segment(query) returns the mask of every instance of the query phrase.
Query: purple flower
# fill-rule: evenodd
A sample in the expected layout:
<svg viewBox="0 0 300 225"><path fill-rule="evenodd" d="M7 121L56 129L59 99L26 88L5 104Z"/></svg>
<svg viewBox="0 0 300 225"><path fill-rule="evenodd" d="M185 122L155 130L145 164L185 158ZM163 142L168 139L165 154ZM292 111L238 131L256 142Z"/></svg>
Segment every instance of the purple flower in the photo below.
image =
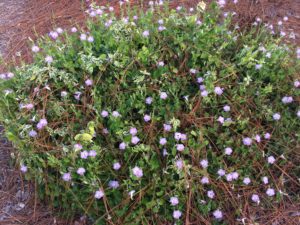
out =
<svg viewBox="0 0 300 225"><path fill-rule="evenodd" d="M105 22L105 27L109 27L112 23L112 20L107 20L109 21Z"/></svg>
<svg viewBox="0 0 300 225"><path fill-rule="evenodd" d="M214 88L214 92L218 95L222 95L223 93L223 88L217 86L217 87Z"/></svg>
<svg viewBox="0 0 300 225"><path fill-rule="evenodd" d="M180 159L176 161L175 164L178 170L181 170L183 167L183 161Z"/></svg>
<svg viewBox="0 0 300 225"><path fill-rule="evenodd" d="M162 153L164 157L167 155L168 155L167 150L164 148Z"/></svg>
<svg viewBox="0 0 300 225"><path fill-rule="evenodd" d="M247 146L250 146L252 143L252 139L248 137L244 138L243 139L243 144Z"/></svg>
<svg viewBox="0 0 300 225"><path fill-rule="evenodd" d="M100 190L96 191L94 197L97 199L101 199L104 195L104 194L103 190L99 189Z"/></svg>
<svg viewBox="0 0 300 225"><path fill-rule="evenodd" d="M97 153L95 150L90 150L88 154L90 158L91 156L92 158L96 157Z"/></svg>
<svg viewBox="0 0 300 225"><path fill-rule="evenodd" d="M224 121L224 117L220 116L219 116L217 120L219 122L222 124L223 124L225 120Z"/></svg>
<svg viewBox="0 0 300 225"><path fill-rule="evenodd" d="M136 166L132 169L132 171L133 175L137 177L137 178L141 178L143 175L143 170L140 168Z"/></svg>
<svg viewBox="0 0 300 225"><path fill-rule="evenodd" d="M48 123L46 119L41 119L37 125L37 129L40 130L44 128L46 126L47 126Z"/></svg>
<svg viewBox="0 0 300 225"><path fill-rule="evenodd" d="M202 84L202 85L199 86L200 91L205 91L206 90L206 86Z"/></svg>
<svg viewBox="0 0 300 225"><path fill-rule="evenodd" d="M197 83L201 84L201 82L202 84L204 80L203 77L198 77L197 79Z"/></svg>
<svg viewBox="0 0 300 225"><path fill-rule="evenodd" d="M82 151L80 154L80 157L83 159L87 159L89 155L89 153L85 150L86 151Z"/></svg>
<svg viewBox="0 0 300 225"><path fill-rule="evenodd" d="M133 18L133 20L138 20L138 16L134 15Z"/></svg>
<svg viewBox="0 0 300 225"><path fill-rule="evenodd" d="M260 64L256 64L255 67L256 70L260 70L262 67L262 65Z"/></svg>
<svg viewBox="0 0 300 225"><path fill-rule="evenodd" d="M119 162L115 162L113 165L113 169L115 170L119 170L121 168L121 164Z"/></svg>
<svg viewBox="0 0 300 225"><path fill-rule="evenodd" d="M150 31L146 30L145 31L144 30L142 34L143 36L144 37L148 37L150 33L148 32Z"/></svg>
<svg viewBox="0 0 300 225"><path fill-rule="evenodd" d="M74 93L74 98L79 101L80 100L81 92L78 91Z"/></svg>
<svg viewBox="0 0 300 225"><path fill-rule="evenodd" d="M232 174L232 178L233 180L237 180L239 176L240 175L236 172L233 172Z"/></svg>
<svg viewBox="0 0 300 225"><path fill-rule="evenodd" d="M297 117L300 118L300 110L298 110L297 113Z"/></svg>
<svg viewBox="0 0 300 225"><path fill-rule="evenodd" d="M21 165L20 170L22 171L20 172L26 173L28 171L28 167L22 164Z"/></svg>
<svg viewBox="0 0 300 225"><path fill-rule="evenodd" d="M174 206L178 205L179 203L179 201L177 197L171 197L170 200L171 205Z"/></svg>
<svg viewBox="0 0 300 225"><path fill-rule="evenodd" d="M204 89L201 93L202 98L203 97L207 97L208 96L208 92L205 90Z"/></svg>
<svg viewBox="0 0 300 225"><path fill-rule="evenodd" d="M221 169L220 168L217 172L218 175L222 177L223 176L225 175L225 170Z"/></svg>
<svg viewBox="0 0 300 225"><path fill-rule="evenodd" d="M223 109L225 112L229 112L230 110L230 106L229 105L225 105L223 108Z"/></svg>
<svg viewBox="0 0 300 225"><path fill-rule="evenodd" d="M126 148L126 144L127 143L123 142L119 144L119 149L121 150L125 150Z"/></svg>
<svg viewBox="0 0 300 225"><path fill-rule="evenodd" d="M270 164L274 164L275 160L274 156L269 156L267 159L268 163Z"/></svg>
<svg viewBox="0 0 300 225"><path fill-rule="evenodd" d="M74 145L75 152L76 151L81 150L82 149L82 145L77 143L77 144Z"/></svg>
<svg viewBox="0 0 300 225"><path fill-rule="evenodd" d="M165 100L168 96L166 92L161 92L160 94L160 98L164 100Z"/></svg>
<svg viewBox="0 0 300 225"><path fill-rule="evenodd" d="M270 133L266 133L264 136L265 139L270 139L271 135Z"/></svg>
<svg viewBox="0 0 300 225"><path fill-rule="evenodd" d="M204 168L207 168L208 166L208 160L204 159L200 161L200 165Z"/></svg>
<svg viewBox="0 0 300 225"><path fill-rule="evenodd" d="M91 79L88 79L85 81L85 85L88 86L92 86L93 82Z"/></svg>
<svg viewBox="0 0 300 225"><path fill-rule="evenodd" d="M61 97L66 97L68 93L65 91L61 91Z"/></svg>
<svg viewBox="0 0 300 225"><path fill-rule="evenodd" d="M101 112L101 116L104 118L108 116L108 111L104 110Z"/></svg>
<svg viewBox="0 0 300 225"><path fill-rule="evenodd" d="M32 137L36 137L37 136L37 132L35 130L31 130L29 133L29 136Z"/></svg>
<svg viewBox="0 0 300 225"><path fill-rule="evenodd" d="M119 112L115 111L113 111L112 114L112 116L116 118L119 117L120 117L120 116Z"/></svg>
<svg viewBox="0 0 300 225"><path fill-rule="evenodd" d="M133 136L135 136L137 133L137 128L133 127L131 127L129 133Z"/></svg>
<svg viewBox="0 0 300 225"><path fill-rule="evenodd" d="M150 105L152 102L153 101L152 97L147 97L145 100L146 104Z"/></svg>
<svg viewBox="0 0 300 225"><path fill-rule="evenodd" d="M166 28L165 26L159 26L158 28L158 32L159 30L160 32L167 29Z"/></svg>
<svg viewBox="0 0 300 225"><path fill-rule="evenodd" d="M218 0L217 4L218 4L220 8L223 8L225 6L226 2L225 0Z"/></svg>
<svg viewBox="0 0 300 225"><path fill-rule="evenodd" d="M246 185L250 184L251 182L250 178L248 177L247 177L243 179L243 183Z"/></svg>
<svg viewBox="0 0 300 225"><path fill-rule="evenodd" d="M151 120L151 116L147 114L144 116L144 121L147 122L149 122Z"/></svg>
<svg viewBox="0 0 300 225"><path fill-rule="evenodd" d="M159 61L157 65L160 67L163 67L164 66L164 62L163 61Z"/></svg>
<svg viewBox="0 0 300 225"><path fill-rule="evenodd" d="M63 29L59 27L59 28L56 29L57 33L61 34L62 32L63 34Z"/></svg>
<svg viewBox="0 0 300 225"><path fill-rule="evenodd" d="M172 126L169 124L163 124L164 130L165 131L169 132L170 130L171 132Z"/></svg>
<svg viewBox="0 0 300 225"><path fill-rule="evenodd" d="M77 174L81 175L82 176L85 174L86 170L82 167L81 167L77 169Z"/></svg>
<svg viewBox="0 0 300 225"><path fill-rule="evenodd" d="M253 194L251 198L252 201L258 204L259 204L260 200L259 196L257 194Z"/></svg>
<svg viewBox="0 0 300 225"><path fill-rule="evenodd" d="M68 173L64 173L62 177L63 180L67 182L71 181L71 174L69 171Z"/></svg>
<svg viewBox="0 0 300 225"><path fill-rule="evenodd" d="M192 68L191 70L190 68L190 73L192 74L196 74L198 71L197 70ZM202 79L202 81L203 81L203 80ZM201 82L200 81L200 83L201 83Z"/></svg>
<svg viewBox="0 0 300 225"><path fill-rule="evenodd" d="M119 186L119 182L115 180L110 180L108 184L109 187L113 189L117 189Z"/></svg>
<svg viewBox="0 0 300 225"><path fill-rule="evenodd" d="M164 23L163 19L159 19L158 22L158 24L163 25L161 24L165 24Z"/></svg>
<svg viewBox="0 0 300 225"><path fill-rule="evenodd" d="M80 35L80 39L81 41L85 41L87 39L87 35L83 33L81 34Z"/></svg>
<svg viewBox="0 0 300 225"><path fill-rule="evenodd" d="M275 190L271 188L268 188L266 192L267 195L271 197L275 195Z"/></svg>
<svg viewBox="0 0 300 225"><path fill-rule="evenodd" d="M264 184L268 184L269 182L268 177L264 176L263 178L262 176L262 180Z"/></svg>
<svg viewBox="0 0 300 225"><path fill-rule="evenodd" d="M260 135L256 135L255 138L255 139L259 144L261 142L261 138Z"/></svg>
<svg viewBox="0 0 300 225"><path fill-rule="evenodd" d="M233 151L232 148L228 147L226 147L225 150L225 154L227 155L231 155Z"/></svg>
<svg viewBox="0 0 300 225"><path fill-rule="evenodd" d="M173 211L173 218L175 219L179 219L182 215L181 211L177 210Z"/></svg>
<svg viewBox="0 0 300 225"><path fill-rule="evenodd" d="M77 28L76 27L72 27L71 30L72 33L76 33L77 32Z"/></svg>
<svg viewBox="0 0 300 225"><path fill-rule="evenodd" d="M232 173L228 173L230 174L226 174L226 179L229 183L230 182L233 180L233 176Z"/></svg>
<svg viewBox="0 0 300 225"><path fill-rule="evenodd" d="M39 52L40 48L38 46L34 45L33 47L32 45L32 51L35 53Z"/></svg>
<svg viewBox="0 0 300 225"><path fill-rule="evenodd" d="M167 139L165 138L160 138L159 144L161 145L165 145L167 143Z"/></svg>
<svg viewBox="0 0 300 225"><path fill-rule="evenodd" d="M213 212L213 217L214 215L215 219L222 219L223 215L222 211L221 211L218 209Z"/></svg>
<svg viewBox="0 0 300 225"><path fill-rule="evenodd" d="M295 80L294 82L294 86L295 88L299 88L300 86L300 81L299 80ZM299 53L300 55L300 50Z"/></svg>
<svg viewBox="0 0 300 225"><path fill-rule="evenodd" d="M184 150L185 146L182 144L176 144L176 147L177 151L181 151L180 152Z"/></svg>
<svg viewBox="0 0 300 225"><path fill-rule="evenodd" d="M273 119L276 121L280 120L281 116L279 113L275 113L274 115L273 113Z"/></svg>
<svg viewBox="0 0 300 225"><path fill-rule="evenodd" d="M285 96L282 98L282 102L285 104L292 103L293 101L293 97L291 96Z"/></svg>
<svg viewBox="0 0 300 225"><path fill-rule="evenodd" d="M87 39L87 41L91 43L94 42L94 38L91 36L90 35Z"/></svg>
<svg viewBox="0 0 300 225"><path fill-rule="evenodd" d="M54 61L53 60L52 56L49 56L49 55L45 57L45 61L46 63L50 64Z"/></svg>
<svg viewBox="0 0 300 225"><path fill-rule="evenodd" d="M210 190L207 192L207 196L212 199L215 197L215 194L213 190Z"/></svg>
<svg viewBox="0 0 300 225"><path fill-rule="evenodd" d="M131 139L131 143L135 145L141 140L136 136L133 136Z"/></svg>
<svg viewBox="0 0 300 225"><path fill-rule="evenodd" d="M202 177L200 182L203 184L208 184L209 182L209 178L205 176L203 177Z"/></svg>
<svg viewBox="0 0 300 225"><path fill-rule="evenodd" d="M49 34L50 37L55 40L56 39L58 38L58 33L55 31L51 31Z"/></svg>

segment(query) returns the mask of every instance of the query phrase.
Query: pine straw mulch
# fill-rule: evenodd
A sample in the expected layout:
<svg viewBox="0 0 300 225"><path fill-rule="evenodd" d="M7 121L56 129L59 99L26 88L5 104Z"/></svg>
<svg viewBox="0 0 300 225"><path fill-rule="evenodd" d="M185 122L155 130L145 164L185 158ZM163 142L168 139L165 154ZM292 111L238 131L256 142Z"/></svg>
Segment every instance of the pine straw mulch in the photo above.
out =
<svg viewBox="0 0 300 225"><path fill-rule="evenodd" d="M89 1L85 2L78 0L24 0L20 11L13 10L3 13L10 13L8 21L1 23L1 9L0 12L0 34L6 34L4 42L6 46L4 50L4 64L0 65L0 72L4 72L12 64L20 62L20 60L28 62L32 60L29 42L29 38L35 40L38 35L47 33L52 29L56 27L68 28L76 24L83 24L84 20L86 16L83 9L87 7ZM29 224L36 225L59 224L64 225L77 224L86 224L85 218L73 219L66 221L58 218L54 216L51 209L44 204L38 201L34 190L34 184L23 181L22 175L11 164L11 156L14 152L12 147L3 137L0 141L0 224ZM261 18L263 22L267 22L277 27L277 22L287 15L289 20L284 22L283 29L288 35L293 32L297 38L292 39L287 36L286 41L298 45L300 44L300 0L239 0L238 4L234 5L231 0L226 1L231 3L226 5L224 12L231 10L237 13L235 20L239 23L241 27L246 27L253 23L257 17ZM280 224L293 225L300 224L300 203L295 203L287 201L280 204L273 209L264 210L258 207L247 207L249 215L255 215L261 224L279 225ZM176 0L171 2L172 8L180 5L184 5L188 7L194 7L199 2L195 0ZM99 4L103 5L107 2L118 10L119 4L119 0L98 0ZM129 0L133 4L139 4L140 0ZM232 224L243 224L242 221L232 221ZM4 3L11 4L11 0L4 0Z"/></svg>

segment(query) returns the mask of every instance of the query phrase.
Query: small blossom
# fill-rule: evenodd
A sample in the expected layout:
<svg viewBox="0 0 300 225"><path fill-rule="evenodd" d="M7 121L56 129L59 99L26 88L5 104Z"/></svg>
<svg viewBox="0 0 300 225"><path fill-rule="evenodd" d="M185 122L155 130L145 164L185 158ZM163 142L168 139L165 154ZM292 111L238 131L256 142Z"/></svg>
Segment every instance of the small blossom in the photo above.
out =
<svg viewBox="0 0 300 225"><path fill-rule="evenodd" d="M286 16L284 16L283 19L284 21L288 21L288 17Z"/></svg>
<svg viewBox="0 0 300 225"><path fill-rule="evenodd" d="M177 141L181 139L181 136L182 134L178 132L175 132L174 137Z"/></svg>
<svg viewBox="0 0 300 225"><path fill-rule="evenodd" d="M83 33L81 34L80 35L80 40L83 41L87 40L87 35Z"/></svg>
<svg viewBox="0 0 300 225"><path fill-rule="evenodd" d="M152 101L153 101L152 97L147 97L145 101L147 103L145 104L151 105Z"/></svg>
<svg viewBox="0 0 300 225"><path fill-rule="evenodd" d="M169 124L163 124L164 130L165 131L169 132L170 130L171 132L172 126Z"/></svg>
<svg viewBox="0 0 300 225"><path fill-rule="evenodd" d="M166 30L166 27L164 26L159 26L158 29L158 31L161 31Z"/></svg>
<svg viewBox="0 0 300 225"><path fill-rule="evenodd" d="M113 169L115 170L119 170L121 168L121 164L119 162L115 162L113 165Z"/></svg>
<svg viewBox="0 0 300 225"><path fill-rule="evenodd" d="M85 81L85 85L88 86L92 86L93 82L91 79L88 79Z"/></svg>
<svg viewBox="0 0 300 225"><path fill-rule="evenodd" d="M270 139L271 135L270 133L265 133L264 138L266 139Z"/></svg>
<svg viewBox="0 0 300 225"><path fill-rule="evenodd" d="M223 109L225 112L229 112L230 110L230 106L229 105L225 105L223 108Z"/></svg>
<svg viewBox="0 0 300 225"><path fill-rule="evenodd" d="M34 45L33 47L32 45L32 51L35 53L39 52L40 48L38 46Z"/></svg>
<svg viewBox="0 0 300 225"><path fill-rule="evenodd" d="M223 215L222 211L221 211L218 209L213 212L213 217L214 215L215 219L222 219Z"/></svg>
<svg viewBox="0 0 300 225"><path fill-rule="evenodd" d="M204 81L203 77L198 77L197 79L197 83L201 84L201 83L205 82Z"/></svg>
<svg viewBox="0 0 300 225"><path fill-rule="evenodd" d="M85 174L86 170L82 167L81 167L77 169L77 174L81 175L82 176Z"/></svg>
<svg viewBox="0 0 300 225"><path fill-rule="evenodd" d="M233 176L232 173L228 173L230 174L226 174L226 180L229 182L233 180Z"/></svg>
<svg viewBox="0 0 300 225"><path fill-rule="evenodd" d="M268 163L270 164L274 164L275 160L274 156L269 156L267 159Z"/></svg>
<svg viewBox="0 0 300 225"><path fill-rule="evenodd" d="M63 180L67 182L71 181L71 173L67 172L69 173L64 173L62 177Z"/></svg>
<svg viewBox="0 0 300 225"><path fill-rule="evenodd" d="M196 74L198 71L197 70L192 68L191 70L190 68L190 73L192 74Z"/></svg>
<svg viewBox="0 0 300 225"><path fill-rule="evenodd" d="M81 150L82 149L82 145L77 143L77 144L74 145L75 152L76 151Z"/></svg>
<svg viewBox="0 0 300 225"><path fill-rule="evenodd" d="M177 151L181 151L180 152L184 150L185 146L182 144L176 144L176 147Z"/></svg>
<svg viewBox="0 0 300 225"><path fill-rule="evenodd" d="M37 125L38 126L36 126L38 130L40 130L44 128L46 126L47 126L48 123L46 119L41 119Z"/></svg>
<svg viewBox="0 0 300 225"><path fill-rule="evenodd" d="M29 136L32 137L36 137L37 136L37 132L35 130L31 130L29 133Z"/></svg>
<svg viewBox="0 0 300 225"><path fill-rule="evenodd" d="M80 99L80 97L82 93L78 91L74 93L74 98L79 101Z"/></svg>
<svg viewBox="0 0 300 225"><path fill-rule="evenodd" d="M129 133L133 136L135 136L137 133L137 128L133 127L131 127Z"/></svg>
<svg viewBox="0 0 300 225"><path fill-rule="evenodd" d="M231 155L233 151L232 148L228 147L226 147L225 150L225 154L227 155Z"/></svg>
<svg viewBox="0 0 300 225"><path fill-rule="evenodd" d="M268 177L264 176L263 178L262 176L262 180L264 184L268 184L269 182Z"/></svg>
<svg viewBox="0 0 300 225"><path fill-rule="evenodd" d="M141 140L136 136L133 136L131 139L131 143L135 145Z"/></svg>
<svg viewBox="0 0 300 225"><path fill-rule="evenodd" d="M282 102L285 104L292 103L293 101L293 97L289 96L285 96L282 98Z"/></svg>
<svg viewBox="0 0 300 225"><path fill-rule="evenodd" d="M297 117L300 118L300 110L298 110L297 113Z"/></svg>
<svg viewBox="0 0 300 225"><path fill-rule="evenodd" d="M159 140L160 145L165 145L167 143L167 139L165 138L160 138L160 142Z"/></svg>
<svg viewBox="0 0 300 225"><path fill-rule="evenodd" d="M58 38L58 33L55 31L51 31L49 34L50 37L55 40L56 39Z"/></svg>
<svg viewBox="0 0 300 225"><path fill-rule="evenodd" d="M112 114L112 116L116 118L119 117L120 117L120 116L119 112L115 111L113 111Z"/></svg>
<svg viewBox="0 0 300 225"><path fill-rule="evenodd" d="M269 51L267 54L266 52L266 57L269 58L271 58L271 53Z"/></svg>
<svg viewBox="0 0 300 225"><path fill-rule="evenodd" d="M161 92L160 94L160 98L164 100L165 100L168 96L166 92Z"/></svg>
<svg viewBox="0 0 300 225"><path fill-rule="evenodd" d="M262 67L262 65L260 64L256 64L255 67L256 70L260 70Z"/></svg>
<svg viewBox="0 0 300 225"><path fill-rule="evenodd" d="M222 95L223 91L223 88L219 87L215 87L214 92L218 95Z"/></svg>
<svg viewBox="0 0 300 225"><path fill-rule="evenodd" d="M237 180L239 176L240 175L236 172L233 172L232 175L233 180Z"/></svg>
<svg viewBox="0 0 300 225"><path fill-rule="evenodd" d="M217 4L218 4L220 8L223 8L225 6L226 2L225 0L218 0Z"/></svg>
<svg viewBox="0 0 300 225"><path fill-rule="evenodd" d="M182 8L182 6L177 6L176 9L178 11L180 11Z"/></svg>
<svg viewBox="0 0 300 225"><path fill-rule="evenodd" d="M181 135L180 140L183 141L187 140L187 138L186 134L181 133Z"/></svg>
<svg viewBox="0 0 300 225"><path fill-rule="evenodd" d="M220 168L217 172L218 175L222 177L223 176L225 175L225 170L221 169Z"/></svg>
<svg viewBox="0 0 300 225"><path fill-rule="evenodd" d="M204 168L207 168L208 166L208 160L204 159L200 161L200 165Z"/></svg>
<svg viewBox="0 0 300 225"><path fill-rule="evenodd" d="M295 88L299 88L300 86L300 81L299 80L295 80L297 81L294 81L294 86ZM300 54L300 53L299 52L299 54Z"/></svg>
<svg viewBox="0 0 300 225"><path fill-rule="evenodd" d="M273 113L273 119L276 121L280 120L281 116L279 113L275 113L274 115Z"/></svg>
<svg viewBox="0 0 300 225"><path fill-rule="evenodd" d="M68 93L66 91L62 91L61 93L61 97L66 97Z"/></svg>
<svg viewBox="0 0 300 225"><path fill-rule="evenodd" d="M52 56L46 56L45 58L45 62L49 64L50 64L54 61L53 60Z"/></svg>
<svg viewBox="0 0 300 225"><path fill-rule="evenodd" d="M183 167L183 161L180 159L176 161L175 164L178 170L181 170Z"/></svg>
<svg viewBox="0 0 300 225"><path fill-rule="evenodd" d="M56 29L56 32L60 34L63 33L63 29L59 27L59 28Z"/></svg>
<svg viewBox="0 0 300 225"><path fill-rule="evenodd" d="M164 148L162 153L164 157L168 155L168 153L166 149Z"/></svg>
<svg viewBox="0 0 300 225"><path fill-rule="evenodd" d="M252 201L258 204L259 204L260 200L259 196L257 194L253 194L251 198Z"/></svg>
<svg viewBox="0 0 300 225"><path fill-rule="evenodd" d="M143 37L148 37L150 34L148 30L146 30L142 33Z"/></svg>
<svg viewBox="0 0 300 225"><path fill-rule="evenodd" d="M95 150L90 150L88 154L90 158L91 156L92 158L96 157L97 153Z"/></svg>
<svg viewBox="0 0 300 225"><path fill-rule="evenodd" d="M21 172L26 173L28 171L28 167L22 164L20 168Z"/></svg>
<svg viewBox="0 0 300 225"><path fill-rule="evenodd" d="M275 195L275 190L271 188L268 188L266 192L267 195L270 196L270 197Z"/></svg>
<svg viewBox="0 0 300 225"><path fill-rule="evenodd" d="M175 219L179 219L182 215L181 211L177 210L173 211L173 218Z"/></svg>
<svg viewBox="0 0 300 225"><path fill-rule="evenodd" d="M252 143L252 139L248 137L244 138L243 139L243 144L247 146L250 146Z"/></svg>
<svg viewBox="0 0 300 225"><path fill-rule="evenodd" d="M213 190L210 190L207 192L207 196L212 199L215 197L215 194Z"/></svg>
<svg viewBox="0 0 300 225"><path fill-rule="evenodd" d="M126 148L126 144L127 143L123 142L119 144L119 149L121 150L125 150Z"/></svg>
<svg viewBox="0 0 300 225"><path fill-rule="evenodd" d="M224 117L220 116L219 116L217 120L220 124L223 124L224 122Z"/></svg>
<svg viewBox="0 0 300 225"><path fill-rule="evenodd" d="M144 116L144 121L147 122L149 122L151 120L151 116L147 114Z"/></svg>
<svg viewBox="0 0 300 225"><path fill-rule="evenodd" d="M246 185L250 184L251 181L249 177L247 177L243 179L243 183Z"/></svg>
<svg viewBox="0 0 300 225"><path fill-rule="evenodd" d="M94 42L94 38L91 36L90 35L87 39L87 41L91 43Z"/></svg>
<svg viewBox="0 0 300 225"><path fill-rule="evenodd" d="M80 154L80 157L83 159L87 159L89 155L89 153L85 150L86 151L82 151Z"/></svg>
<svg viewBox="0 0 300 225"><path fill-rule="evenodd" d="M202 177L200 182L203 184L208 184L209 182L209 178L205 176L203 177Z"/></svg>
<svg viewBox="0 0 300 225"><path fill-rule="evenodd" d="M100 190L96 191L94 197L97 199L101 199L104 195L104 194L103 190L99 189Z"/></svg>
<svg viewBox="0 0 300 225"><path fill-rule="evenodd" d="M202 98L203 97L207 97L208 96L208 92L205 90L204 89L201 93Z"/></svg>
<svg viewBox="0 0 300 225"><path fill-rule="evenodd" d="M72 27L71 30L72 33L76 33L77 32L77 28L76 27Z"/></svg>
<svg viewBox="0 0 300 225"><path fill-rule="evenodd" d="M160 61L156 64L160 67L163 67L165 65L163 61ZM151 104L151 103L150 102L150 104Z"/></svg>
<svg viewBox="0 0 300 225"><path fill-rule="evenodd" d="M260 135L256 135L255 138L256 142L260 143L261 142L261 138Z"/></svg>
<svg viewBox="0 0 300 225"><path fill-rule="evenodd" d="M117 189L119 186L119 182L115 180L110 180L108 184L110 188L115 189Z"/></svg>
<svg viewBox="0 0 300 225"><path fill-rule="evenodd" d="M101 116L104 118L108 116L108 111L104 110L101 112Z"/></svg>
<svg viewBox="0 0 300 225"><path fill-rule="evenodd" d="M177 197L171 197L170 200L171 205L174 206L178 205L179 203L179 201Z"/></svg>
<svg viewBox="0 0 300 225"><path fill-rule="evenodd" d="M143 175L143 170L140 168L136 166L132 169L132 171L133 175L137 177L137 178L141 178Z"/></svg>

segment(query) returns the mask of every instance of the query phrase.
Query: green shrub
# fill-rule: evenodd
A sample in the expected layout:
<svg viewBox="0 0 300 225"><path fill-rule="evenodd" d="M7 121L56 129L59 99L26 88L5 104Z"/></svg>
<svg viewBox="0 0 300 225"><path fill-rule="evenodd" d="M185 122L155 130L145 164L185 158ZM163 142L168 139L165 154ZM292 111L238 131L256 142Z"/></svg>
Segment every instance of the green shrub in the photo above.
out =
<svg viewBox="0 0 300 225"><path fill-rule="evenodd" d="M299 162L295 156L299 143L299 83L295 78L299 66L290 48L274 37L262 26L255 27L247 32L240 31L237 26L232 28L230 17L222 18L217 5L213 4L205 11L200 3L194 13L155 6L145 12L135 9L124 8L120 19L106 9L93 5L88 12L92 17L87 23L87 29L73 28L71 32L58 29L43 37L33 46L35 62L17 67L1 76L1 122L5 125L7 138L12 141L17 150L17 160L26 177L37 181L40 197L47 199L67 216L86 214L96 224L128 224L170 224L174 220L178 224L192 222L199 224L209 221L216 224L230 224L231 218L250 218L247 206L271 209L285 198L283 193L288 193L290 199L299 200L297 172L299 176Z"/></svg>

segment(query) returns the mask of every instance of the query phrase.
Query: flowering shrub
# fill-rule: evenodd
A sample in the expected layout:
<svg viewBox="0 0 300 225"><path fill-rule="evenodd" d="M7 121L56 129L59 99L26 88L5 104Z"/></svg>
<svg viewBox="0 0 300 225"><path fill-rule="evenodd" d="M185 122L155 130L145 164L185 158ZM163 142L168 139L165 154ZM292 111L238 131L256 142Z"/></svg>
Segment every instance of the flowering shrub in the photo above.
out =
<svg viewBox="0 0 300 225"><path fill-rule="evenodd" d="M35 59L33 63L21 66L1 75L1 120L6 128L6 134L17 149L17 159L22 171L28 179L36 179L40 196L49 199L56 208L64 209L65 215L85 214L96 224L141 224L200 223L229 224L237 219L252 221L250 206L268 209L283 201L287 194L291 200L299 198L297 172L299 176L299 160L294 156L299 145L299 93L300 81L296 80L297 62L288 46L277 44L281 41L273 37L261 25L245 33L230 24L230 16L222 19L218 6L213 3L207 10L202 2L196 9L187 13L183 7L172 10L165 6L151 4L148 11L128 9L123 11L120 19L116 18L111 7L99 7L93 4L88 12L91 17L87 22L87 29L73 27L69 31L58 28L39 40L32 48Z"/></svg>

